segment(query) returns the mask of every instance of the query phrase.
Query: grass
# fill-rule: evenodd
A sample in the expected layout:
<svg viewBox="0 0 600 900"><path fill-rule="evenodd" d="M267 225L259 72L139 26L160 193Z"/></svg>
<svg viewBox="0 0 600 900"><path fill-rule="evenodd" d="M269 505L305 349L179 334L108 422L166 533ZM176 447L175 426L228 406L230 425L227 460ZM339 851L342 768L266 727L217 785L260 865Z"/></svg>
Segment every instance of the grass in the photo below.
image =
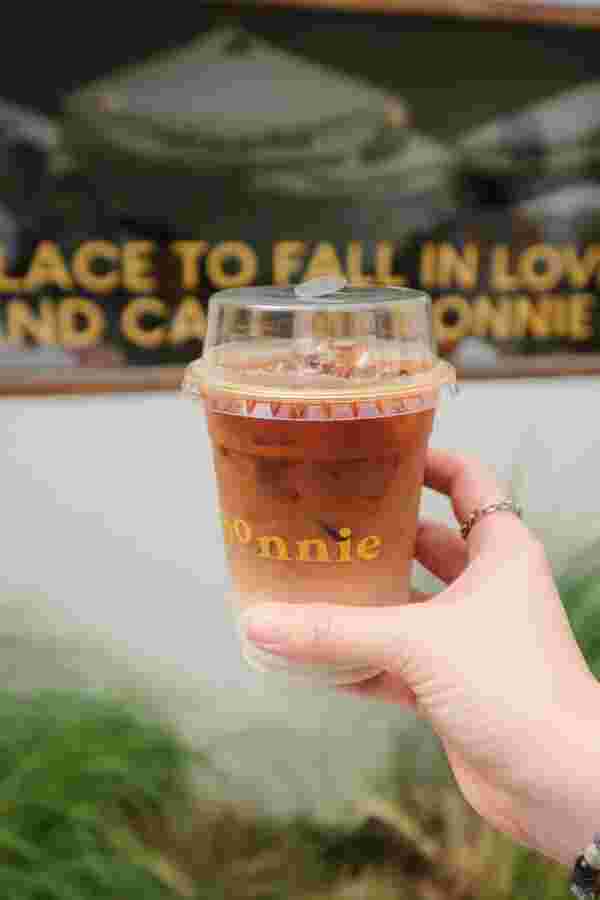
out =
<svg viewBox="0 0 600 900"><path fill-rule="evenodd" d="M561 595L572 627L584 655L596 677L600 678L600 573L596 572L580 576L566 576L561 586ZM599 566L600 564L600 549L599 551Z"/></svg>
<svg viewBox="0 0 600 900"><path fill-rule="evenodd" d="M423 768L419 731L401 738L389 772L364 796L355 797L359 825L326 827L309 820L277 821L239 805L217 802L191 783L191 774L198 765L211 772L208 758L190 752L173 732L143 710L93 693L41 692L25 695L0 691L0 897L15 900L299 900L534 900L566 897L566 872L489 828L462 800L440 751ZM567 578L561 589L570 618L589 664L600 676L600 577Z"/></svg>
<svg viewBox="0 0 600 900"><path fill-rule="evenodd" d="M183 777L188 752L161 726L108 699L82 694L42 692L26 697L16 694L0 693L0 896L16 900L78 900L90 898L158 900L171 894L160 855L144 845L128 825L128 816L157 814L163 809L166 797L184 798Z"/></svg>

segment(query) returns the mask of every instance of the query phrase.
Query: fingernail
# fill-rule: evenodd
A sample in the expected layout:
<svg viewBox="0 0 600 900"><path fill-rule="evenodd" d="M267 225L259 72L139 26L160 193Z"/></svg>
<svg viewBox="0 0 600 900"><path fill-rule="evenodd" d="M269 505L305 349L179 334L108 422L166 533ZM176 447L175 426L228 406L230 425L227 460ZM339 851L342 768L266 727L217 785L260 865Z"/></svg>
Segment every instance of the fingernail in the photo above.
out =
<svg viewBox="0 0 600 900"><path fill-rule="evenodd" d="M259 608L255 608L246 611L242 616L241 623L245 636L254 643L263 646L274 647L283 644L287 641L289 633L279 622L274 620L272 613L268 610L262 610Z"/></svg>

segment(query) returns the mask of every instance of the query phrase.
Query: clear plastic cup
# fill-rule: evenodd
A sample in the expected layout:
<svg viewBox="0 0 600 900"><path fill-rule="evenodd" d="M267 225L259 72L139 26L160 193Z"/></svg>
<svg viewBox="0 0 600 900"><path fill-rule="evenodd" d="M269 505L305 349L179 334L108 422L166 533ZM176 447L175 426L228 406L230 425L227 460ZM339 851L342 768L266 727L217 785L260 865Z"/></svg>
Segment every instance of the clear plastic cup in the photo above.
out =
<svg viewBox="0 0 600 900"><path fill-rule="evenodd" d="M187 367L183 391L202 401L207 417L219 494L224 538L233 585L232 600L237 621L248 607L265 602L383 605L407 603L427 445L443 386L455 384L454 368L436 357L431 328L431 300L424 292L400 288L348 288L341 279L324 278L292 287L256 287L223 291L212 296L203 357ZM242 652L250 665L263 670L306 676L336 684L359 682L376 674L372 669L342 665L309 665L285 661L248 643L241 632Z"/></svg>

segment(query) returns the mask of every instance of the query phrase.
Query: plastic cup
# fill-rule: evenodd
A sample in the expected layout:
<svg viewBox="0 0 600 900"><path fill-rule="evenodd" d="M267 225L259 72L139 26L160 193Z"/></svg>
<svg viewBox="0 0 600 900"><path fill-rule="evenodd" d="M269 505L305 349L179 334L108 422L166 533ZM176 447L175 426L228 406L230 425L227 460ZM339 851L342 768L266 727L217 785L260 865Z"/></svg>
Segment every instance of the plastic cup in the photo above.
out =
<svg viewBox="0 0 600 900"><path fill-rule="evenodd" d="M411 572L426 451L442 387L455 384L455 369L435 356L431 327L431 300L424 292L400 288L353 288L336 279L318 279L293 288L259 287L223 291L212 296L203 357L187 367L183 391L200 399L206 411L220 501L223 531L233 586L231 597L237 622L248 607L267 601L364 605L400 604L409 601ZM253 668L311 677L334 684L359 682L377 673L363 667L293 663L259 650L241 635L242 652Z"/></svg>

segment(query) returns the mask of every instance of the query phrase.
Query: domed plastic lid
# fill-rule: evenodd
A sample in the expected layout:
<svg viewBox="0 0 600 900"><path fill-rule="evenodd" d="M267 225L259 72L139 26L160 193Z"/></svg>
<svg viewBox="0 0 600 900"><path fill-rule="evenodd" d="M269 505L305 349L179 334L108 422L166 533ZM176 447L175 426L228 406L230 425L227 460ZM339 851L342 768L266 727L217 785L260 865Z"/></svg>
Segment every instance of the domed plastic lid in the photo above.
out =
<svg viewBox="0 0 600 900"><path fill-rule="evenodd" d="M405 288L371 287L350 287L340 278L318 278L294 287L256 287L221 291L210 299L208 326L203 357L187 367L183 388L185 393L207 398L213 411L267 418L360 418L376 415L395 415L435 406L442 386L455 384L454 368L436 357L431 325L431 300L426 293Z"/></svg>

